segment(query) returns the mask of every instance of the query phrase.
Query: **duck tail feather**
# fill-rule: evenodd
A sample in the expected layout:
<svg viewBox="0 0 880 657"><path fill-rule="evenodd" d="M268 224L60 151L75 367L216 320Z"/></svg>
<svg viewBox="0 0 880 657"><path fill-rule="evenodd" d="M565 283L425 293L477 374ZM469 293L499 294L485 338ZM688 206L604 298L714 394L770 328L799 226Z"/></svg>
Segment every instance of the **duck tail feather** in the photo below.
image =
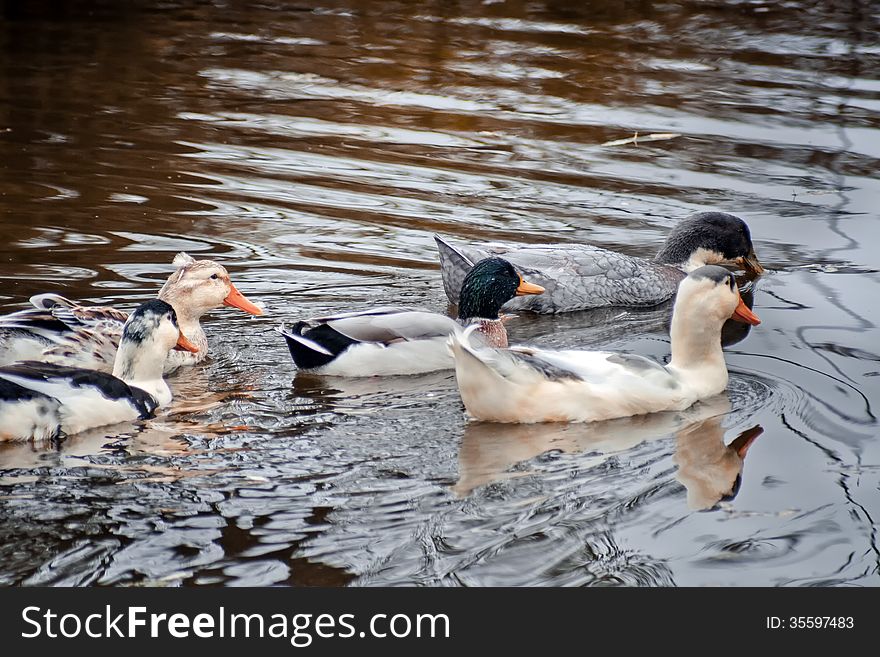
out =
<svg viewBox="0 0 880 657"><path fill-rule="evenodd" d="M499 377L504 379L509 378L509 371L513 363L506 349L499 349L491 347L475 347L471 342L470 338L474 331L478 330L479 325L470 325L462 331L457 331L450 335L448 344L455 360L465 364L477 367L494 378Z"/></svg>
<svg viewBox="0 0 880 657"><path fill-rule="evenodd" d="M58 306L62 306L68 308L76 308L77 304L70 300L60 295L52 293L42 293L30 297L29 302L36 308L42 310L50 310Z"/></svg>
<svg viewBox="0 0 880 657"><path fill-rule="evenodd" d="M447 297L453 303L458 304L462 282L468 272L475 264L457 248L435 233L434 238L437 244L440 263L442 280Z"/></svg>
<svg viewBox="0 0 880 657"><path fill-rule="evenodd" d="M312 327L306 322L298 321L289 330L282 326L276 329L285 339L292 358L299 369L307 370L322 367L330 363L349 347L357 342L348 338L326 325Z"/></svg>
<svg viewBox="0 0 880 657"><path fill-rule="evenodd" d="M488 368L487 364L481 356L470 344L470 335L479 327L476 325L472 325L460 331L455 331L449 335L447 344L453 357L458 361L459 359L470 362L474 364L478 364L482 367Z"/></svg>
<svg viewBox="0 0 880 657"><path fill-rule="evenodd" d="M297 322L293 328L293 332L286 330L283 324L279 327L275 329L287 339L294 341L298 344L308 349L327 356L335 356L335 354L316 342L303 336L303 329L308 326L303 322Z"/></svg>

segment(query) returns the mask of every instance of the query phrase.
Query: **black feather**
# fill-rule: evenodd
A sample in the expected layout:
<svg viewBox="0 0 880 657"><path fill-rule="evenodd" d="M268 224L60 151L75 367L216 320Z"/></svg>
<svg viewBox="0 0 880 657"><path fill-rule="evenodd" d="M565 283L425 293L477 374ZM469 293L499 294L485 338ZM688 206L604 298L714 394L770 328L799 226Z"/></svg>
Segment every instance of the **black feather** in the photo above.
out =
<svg viewBox="0 0 880 657"><path fill-rule="evenodd" d="M53 400L53 398L43 393L29 389L13 382L0 378L0 401L7 402L36 400L37 399Z"/></svg>
<svg viewBox="0 0 880 657"><path fill-rule="evenodd" d="M138 388L131 386L110 374L93 370L32 361L26 361L0 368L0 381L4 374L37 381L47 382L63 378L72 386L76 388L92 387L108 400L129 400L142 417L150 417L158 405L157 401L148 393Z"/></svg>
<svg viewBox="0 0 880 657"><path fill-rule="evenodd" d="M683 220L673 228L661 250L655 258L658 262L676 265L688 261L691 255L701 248L720 253L728 260L749 256L754 251L749 228L743 220L732 214L720 212L700 212Z"/></svg>
<svg viewBox="0 0 880 657"><path fill-rule="evenodd" d="M287 336L284 336L291 355L298 369L310 369L317 368L327 365L347 349L358 341L351 339L325 324L312 328L305 322L298 322L292 326L292 332L314 342L330 352L332 356L317 351Z"/></svg>

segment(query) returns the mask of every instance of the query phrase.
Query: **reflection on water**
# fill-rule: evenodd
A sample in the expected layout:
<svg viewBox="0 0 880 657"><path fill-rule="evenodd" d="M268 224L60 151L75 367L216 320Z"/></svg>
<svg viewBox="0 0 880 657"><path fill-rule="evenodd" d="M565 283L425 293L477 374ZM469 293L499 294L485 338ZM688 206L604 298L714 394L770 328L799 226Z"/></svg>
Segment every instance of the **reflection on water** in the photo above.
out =
<svg viewBox="0 0 880 657"><path fill-rule="evenodd" d="M727 446L723 441L719 418L710 418L694 426L684 429L678 433L674 460L679 467L676 477L686 488L689 507L696 509L710 509L719 502L732 500L739 490L745 457L750 446L764 430L758 425L744 431Z"/></svg>
<svg viewBox="0 0 880 657"><path fill-rule="evenodd" d="M0 3L0 300L3 311L22 308L30 295L48 291L129 310L158 291L180 249L223 262L244 294L266 305L264 318L212 312L205 323L212 350L206 363L170 377L174 404L154 420L96 430L53 445L0 445L0 583L88 585L488 585L880 585L877 309L880 171L880 18L871 3L611 2L369 3L358 0L225 6L137 2ZM640 256L653 256L678 218L715 208L746 219L767 275L739 282L763 323L758 328L729 322L722 337L732 379L726 395L683 412L586 426L496 427L466 422L451 373L353 381L298 375L274 327L280 321L395 303L446 312L432 234L463 240L588 242ZM559 348L604 348L668 359L669 304L653 309L610 309L552 317L521 314L507 324L512 340ZM628 139L652 133L677 133L667 140Z"/></svg>
<svg viewBox="0 0 880 657"><path fill-rule="evenodd" d="M686 489L688 506L697 510L713 508L718 502L732 500L738 491L747 450L763 430L759 425L741 432L729 445L725 443L725 430L721 423L732 408L727 395L720 395L695 405L685 412L667 412L588 424L507 425L488 423L471 423L465 429L459 456L459 478L453 488L457 495L466 496L475 488L509 477L534 473L521 469L513 470L514 466L551 451L590 455L592 468L607 460L609 455L623 452L645 441L665 439L671 435L675 436L675 449L672 459L678 468L675 477Z"/></svg>

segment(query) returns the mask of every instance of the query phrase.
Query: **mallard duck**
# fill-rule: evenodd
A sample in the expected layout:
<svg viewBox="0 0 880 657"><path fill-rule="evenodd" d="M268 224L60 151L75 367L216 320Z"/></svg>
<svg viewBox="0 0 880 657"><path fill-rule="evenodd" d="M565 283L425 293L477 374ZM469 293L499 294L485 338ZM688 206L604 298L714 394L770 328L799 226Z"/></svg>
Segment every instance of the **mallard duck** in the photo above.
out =
<svg viewBox="0 0 880 657"><path fill-rule="evenodd" d="M515 296L541 294L544 288L525 281L510 263L500 258L488 258L477 263L464 278L457 321L445 315L411 308L387 307L315 318L298 322L288 330L282 325L278 330L285 338L293 360L299 369L325 375L348 376L380 376L421 373L453 368L453 361L446 344L446 337L466 325L474 325L484 344L507 347L507 333L499 314L501 305Z"/></svg>
<svg viewBox="0 0 880 657"><path fill-rule="evenodd" d="M29 299L35 308L16 312L0 317L0 365L22 360L35 360L108 372L112 370L127 313L108 306L82 306L56 294L39 294ZM199 350L195 352L170 351L166 360L164 372L169 373L183 365L192 365L204 359L208 351L208 341L199 321L205 313L222 305L232 306L255 315L261 315L263 311L237 290L224 267L212 260L197 260L184 253L178 253L172 263L178 268L167 280L157 296L174 307L183 332Z"/></svg>
<svg viewBox="0 0 880 657"><path fill-rule="evenodd" d="M671 362L666 366L642 356L598 351L562 351L523 347L496 349L472 346L469 342L470 329L450 335L458 388L467 411L472 418L485 421L526 423L564 421L589 422L667 410L683 410L697 401L719 393L727 387L728 375L720 340L722 324L729 318L757 325L760 321L741 299L733 274L722 267L708 265L691 272L680 284L673 310L671 326Z"/></svg>
<svg viewBox="0 0 880 657"><path fill-rule="evenodd" d="M176 313L170 304L155 298L141 305L125 322L112 374L88 369L34 361L26 361L0 368L0 440L50 439L63 434L73 434L95 427L152 416L155 410L171 401L172 394L163 377L163 367L168 351L177 348L196 354L199 348L192 344L179 329Z"/></svg>
<svg viewBox="0 0 880 657"><path fill-rule="evenodd" d="M507 311L527 310L539 313L558 313L610 306L652 306L670 299L687 273L707 264L731 264L759 274L765 271L756 258L748 226L737 216L719 212L701 212L681 221L670 233L663 247L653 260L629 256L591 245L554 244L517 247L489 244L481 247L453 244L436 235L444 288L451 302L457 303L461 281L474 262L489 256L499 256L507 259L530 280L544 287L547 292L539 297L512 300L502 308Z"/></svg>

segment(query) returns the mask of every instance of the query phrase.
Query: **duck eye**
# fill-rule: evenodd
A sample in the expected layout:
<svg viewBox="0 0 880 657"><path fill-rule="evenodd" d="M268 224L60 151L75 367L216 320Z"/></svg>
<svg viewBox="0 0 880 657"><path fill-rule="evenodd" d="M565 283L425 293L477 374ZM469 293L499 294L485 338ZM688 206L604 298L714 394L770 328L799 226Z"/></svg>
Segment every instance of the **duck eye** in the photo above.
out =
<svg viewBox="0 0 880 657"><path fill-rule="evenodd" d="M210 276L211 279L215 280L219 278L217 274L215 273Z"/></svg>

